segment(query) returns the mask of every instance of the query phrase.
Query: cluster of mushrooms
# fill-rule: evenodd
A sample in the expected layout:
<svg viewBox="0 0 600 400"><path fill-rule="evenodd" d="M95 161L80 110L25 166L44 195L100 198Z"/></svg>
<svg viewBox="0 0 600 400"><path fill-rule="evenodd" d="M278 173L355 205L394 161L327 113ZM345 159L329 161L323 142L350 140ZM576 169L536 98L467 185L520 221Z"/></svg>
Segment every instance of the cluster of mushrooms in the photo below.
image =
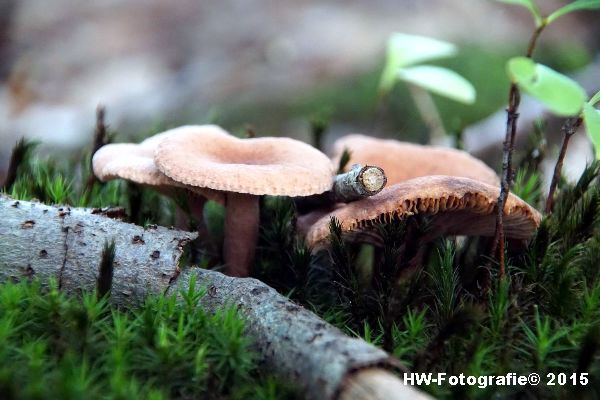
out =
<svg viewBox="0 0 600 400"><path fill-rule="evenodd" d="M195 219L201 222L204 203L211 199L225 207L223 258L227 274L234 276L249 276L258 237L260 195L286 196L310 200L331 192L341 179L362 180L364 192L357 196L324 196L334 202L325 203L306 201L298 221L298 232L314 250L328 248L329 226L332 216L340 222L343 236L349 240L378 244L375 225L380 222L398 221L414 215L427 215L432 226L425 240L444 235L470 235L493 236L495 228L495 211L498 194L499 180L495 172L479 160L462 151L372 138L360 135L348 135L335 142L331 159L308 144L288 138L273 137L239 139L215 125L181 127L157 134L138 144L126 143L105 145L93 157L94 174L101 180L122 179L153 187L169 197L185 196ZM512 193L506 201L504 224L506 238L529 240L540 223L540 213ZM335 176L335 171L345 149L351 154L349 165L354 165L348 174ZM375 166L367 170L357 165Z"/></svg>

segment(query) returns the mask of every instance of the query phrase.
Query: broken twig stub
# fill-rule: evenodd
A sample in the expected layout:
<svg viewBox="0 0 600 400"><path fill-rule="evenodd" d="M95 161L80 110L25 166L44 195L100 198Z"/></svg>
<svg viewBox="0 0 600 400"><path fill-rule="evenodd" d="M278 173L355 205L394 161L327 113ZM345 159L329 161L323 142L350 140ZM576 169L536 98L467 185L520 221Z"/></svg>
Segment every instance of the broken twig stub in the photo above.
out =
<svg viewBox="0 0 600 400"><path fill-rule="evenodd" d="M354 164L349 171L335 176L331 190L316 195L304 197L299 197L295 198L296 207L301 214L309 212L317 208L323 208L330 207L337 203L346 203L372 196L378 193L385 187L387 180L383 169L376 166Z"/></svg>

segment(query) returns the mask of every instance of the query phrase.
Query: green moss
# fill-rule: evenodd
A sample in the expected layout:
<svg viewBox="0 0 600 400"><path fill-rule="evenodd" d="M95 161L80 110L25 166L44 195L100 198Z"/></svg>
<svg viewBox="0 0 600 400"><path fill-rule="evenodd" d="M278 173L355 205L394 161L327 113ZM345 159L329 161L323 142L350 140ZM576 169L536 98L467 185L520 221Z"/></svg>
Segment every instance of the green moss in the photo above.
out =
<svg viewBox="0 0 600 400"><path fill-rule="evenodd" d="M55 282L45 291L36 281L20 283L7 283L0 285L0 391L3 399L100 399L151 398L162 399L213 398L255 398L272 399L294 396L293 389L272 378L258 374L255 354L250 348L248 339L243 333L245 323L231 307L211 316L195 306L204 292L192 289L184 295L186 302L182 305L176 304L174 297L155 296L148 298L140 308L131 311L111 309L104 298L100 299L93 293L84 294L82 299L70 298L58 291Z"/></svg>

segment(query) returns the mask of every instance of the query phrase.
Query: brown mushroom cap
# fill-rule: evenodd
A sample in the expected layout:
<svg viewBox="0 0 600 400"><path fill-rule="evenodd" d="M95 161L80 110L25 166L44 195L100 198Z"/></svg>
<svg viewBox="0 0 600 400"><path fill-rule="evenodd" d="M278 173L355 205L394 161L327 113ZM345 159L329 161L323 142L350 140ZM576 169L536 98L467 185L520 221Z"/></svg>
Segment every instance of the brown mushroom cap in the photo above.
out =
<svg viewBox="0 0 600 400"><path fill-rule="evenodd" d="M495 172L483 162L463 151L449 148L420 145L389 139L380 139L358 134L351 134L338 139L333 146L332 158L336 167L345 148L352 152L348 166L356 163L364 165L375 165L381 167L385 172L389 186L410 179L422 176L435 175L443 175L464 177L495 185L499 184L499 179Z"/></svg>
<svg viewBox="0 0 600 400"><path fill-rule="evenodd" d="M201 126L195 131L178 132L159 144L154 159L159 169L170 178L187 185L224 191L257 195L267 195L304 196L321 193L332 187L333 168L329 159L318 150L302 142L287 138L263 138L239 139L214 126Z"/></svg>
<svg viewBox="0 0 600 400"><path fill-rule="evenodd" d="M426 176L412 179L386 188L374 196L340 206L332 212L318 214L314 212L300 218L298 228L306 233L306 243L314 249L327 246L330 220L333 216L341 223L342 234L357 241L370 241L376 233L374 226L378 223L402 220L414 215L431 216L430 227L426 239L444 235L470 235L493 236L495 229L496 208L499 189L497 187L468 178L444 176ZM506 238L530 239L539 225L541 217L539 212L515 195L510 194L506 200L504 224Z"/></svg>
<svg viewBox="0 0 600 400"><path fill-rule="evenodd" d="M162 173L156 166L154 159L154 154L159 144L171 134L181 131L182 127L151 136L138 144L132 143L123 143L109 144L102 147L93 155L93 173L102 181L107 181L115 179L125 179L139 184L158 187L167 189L175 187L186 188L208 199L216 201L222 204L224 200L223 194L212 190L192 188L171 179ZM184 132L188 127L183 127Z"/></svg>

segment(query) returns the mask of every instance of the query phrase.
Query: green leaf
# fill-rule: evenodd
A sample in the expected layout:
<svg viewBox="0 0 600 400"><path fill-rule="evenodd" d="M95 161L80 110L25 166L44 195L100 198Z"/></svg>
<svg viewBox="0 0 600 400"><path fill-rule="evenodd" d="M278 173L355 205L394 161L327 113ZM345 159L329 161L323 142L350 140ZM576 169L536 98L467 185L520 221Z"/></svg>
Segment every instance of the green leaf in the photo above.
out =
<svg viewBox="0 0 600 400"><path fill-rule="evenodd" d="M562 16L569 13L580 10L587 10L600 9L600 0L577 0L562 7L550 14L547 18L547 23L550 23Z"/></svg>
<svg viewBox="0 0 600 400"><path fill-rule="evenodd" d="M595 106L596 103L600 102L600 91L599 91L590 99L588 103L593 106Z"/></svg>
<svg viewBox="0 0 600 400"><path fill-rule="evenodd" d="M421 87L435 93L466 104L471 104L475 101L476 95L475 88L464 78L455 72L441 67L425 65L400 69L398 72L398 78L405 81Z"/></svg>
<svg viewBox="0 0 600 400"><path fill-rule="evenodd" d="M435 39L421 36L398 33L393 33L388 40L387 49L386 63L380 79L380 83L379 87L381 92L389 92L396 81L398 69L409 65L413 65L428 60L452 56L456 53L457 49L453 44Z"/></svg>
<svg viewBox="0 0 600 400"><path fill-rule="evenodd" d="M600 110L595 109L593 106L586 102L583 109L583 113L584 121L587 133L594 146L596 153L596 158L600 160Z"/></svg>
<svg viewBox="0 0 600 400"><path fill-rule="evenodd" d="M517 57L508 61L507 68L510 77L524 92L536 98L554 113L560 116L571 116L579 114L587 97L586 93L582 87L576 82L568 77L543 65L534 63L531 59L524 57Z"/></svg>
<svg viewBox="0 0 600 400"><path fill-rule="evenodd" d="M536 75L536 63L529 58L525 57L516 57L509 60L507 66L509 74L512 80L518 83L525 81L534 79Z"/></svg>
<svg viewBox="0 0 600 400"><path fill-rule="evenodd" d="M538 7L533 0L498 0L498 1L509 4L513 4L522 6L528 9L531 13L534 19L536 26L537 27L541 26L543 19L540 11Z"/></svg>

